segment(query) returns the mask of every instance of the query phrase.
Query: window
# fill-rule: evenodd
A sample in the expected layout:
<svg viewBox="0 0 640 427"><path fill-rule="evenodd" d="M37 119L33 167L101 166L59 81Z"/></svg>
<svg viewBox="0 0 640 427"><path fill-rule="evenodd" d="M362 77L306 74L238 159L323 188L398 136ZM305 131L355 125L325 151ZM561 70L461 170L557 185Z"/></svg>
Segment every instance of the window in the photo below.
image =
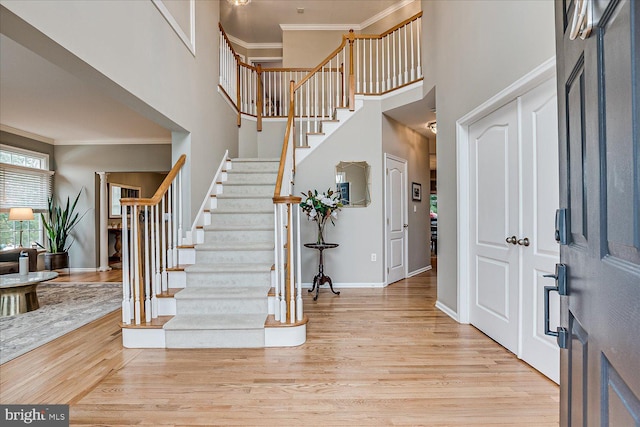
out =
<svg viewBox="0 0 640 427"><path fill-rule="evenodd" d="M40 212L47 213L47 201L52 192L52 179L53 172L48 170L49 160L48 155L21 149L0 144L0 249L18 247L21 228L23 232L22 245L30 247L33 241L44 245L43 227L41 223ZM8 220L10 207L30 207L35 211L34 220L21 222Z"/></svg>

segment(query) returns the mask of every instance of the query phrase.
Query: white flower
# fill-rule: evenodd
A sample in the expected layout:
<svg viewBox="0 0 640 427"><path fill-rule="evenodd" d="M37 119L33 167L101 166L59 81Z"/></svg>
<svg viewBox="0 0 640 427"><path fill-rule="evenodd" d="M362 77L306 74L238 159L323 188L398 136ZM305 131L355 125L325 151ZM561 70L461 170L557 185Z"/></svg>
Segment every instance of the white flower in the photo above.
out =
<svg viewBox="0 0 640 427"><path fill-rule="evenodd" d="M327 197L323 197L321 200L321 203L328 206L333 207L335 206L335 201Z"/></svg>
<svg viewBox="0 0 640 427"><path fill-rule="evenodd" d="M335 219L337 219L337 211L334 210L331 214L331 216Z"/></svg>
<svg viewBox="0 0 640 427"><path fill-rule="evenodd" d="M310 206L313 206L313 201L310 197L308 200L307 198L306 204Z"/></svg>
<svg viewBox="0 0 640 427"><path fill-rule="evenodd" d="M311 211L309 213L309 217L311 218L315 218L317 215L317 211L315 209L311 209Z"/></svg>

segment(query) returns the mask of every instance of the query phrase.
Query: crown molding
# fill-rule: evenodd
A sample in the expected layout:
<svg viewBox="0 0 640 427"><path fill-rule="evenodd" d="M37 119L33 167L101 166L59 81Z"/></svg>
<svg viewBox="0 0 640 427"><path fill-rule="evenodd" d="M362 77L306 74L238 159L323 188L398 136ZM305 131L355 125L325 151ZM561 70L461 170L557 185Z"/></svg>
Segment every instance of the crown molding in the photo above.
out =
<svg viewBox="0 0 640 427"><path fill-rule="evenodd" d="M54 145L58 146L77 145L152 145L159 144L157 145L171 144L171 139L161 138L118 138L114 139L84 140L55 140Z"/></svg>
<svg viewBox="0 0 640 427"><path fill-rule="evenodd" d="M381 12L366 20L359 24L361 30L367 27L372 25L390 15L396 11L412 3L417 0L403 0L393 5Z"/></svg>
<svg viewBox="0 0 640 427"><path fill-rule="evenodd" d="M360 30L361 28L359 24L280 24L281 31L348 31L352 29L356 30Z"/></svg>
<svg viewBox="0 0 640 427"><path fill-rule="evenodd" d="M30 132L19 129L6 125L0 124L0 131L9 133L34 140L52 145L54 145L55 140L54 139Z"/></svg>
<svg viewBox="0 0 640 427"><path fill-rule="evenodd" d="M228 39L233 43L246 49L283 49L283 43L252 43L246 42L242 40L231 35L227 34Z"/></svg>

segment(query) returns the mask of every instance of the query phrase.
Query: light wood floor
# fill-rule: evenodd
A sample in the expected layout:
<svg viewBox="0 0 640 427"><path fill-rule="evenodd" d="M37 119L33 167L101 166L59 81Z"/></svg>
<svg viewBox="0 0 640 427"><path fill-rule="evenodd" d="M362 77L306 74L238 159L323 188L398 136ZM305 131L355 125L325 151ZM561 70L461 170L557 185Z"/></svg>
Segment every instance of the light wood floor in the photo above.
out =
<svg viewBox="0 0 640 427"><path fill-rule="evenodd" d="M471 326L458 324L435 308L435 272L428 272L381 289L343 289L340 296L331 295L323 286L317 303L305 294L305 310L309 318L307 342L301 347L278 349L146 350L121 348L118 311L5 364L0 367L0 402L5 403L71 403L71 425L125 425L186 426L220 425L337 426L408 425L440 426L517 425L541 426L558 424L558 387L503 348Z"/></svg>

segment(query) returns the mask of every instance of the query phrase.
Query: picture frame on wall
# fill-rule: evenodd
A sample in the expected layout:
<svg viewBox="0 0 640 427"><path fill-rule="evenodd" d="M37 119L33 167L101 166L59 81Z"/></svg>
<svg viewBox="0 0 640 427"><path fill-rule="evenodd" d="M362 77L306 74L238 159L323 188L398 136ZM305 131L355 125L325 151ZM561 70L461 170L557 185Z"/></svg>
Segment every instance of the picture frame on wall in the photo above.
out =
<svg viewBox="0 0 640 427"><path fill-rule="evenodd" d="M411 190L412 197L412 201L421 201L422 197L422 192L421 185L420 183L412 182L412 192Z"/></svg>

